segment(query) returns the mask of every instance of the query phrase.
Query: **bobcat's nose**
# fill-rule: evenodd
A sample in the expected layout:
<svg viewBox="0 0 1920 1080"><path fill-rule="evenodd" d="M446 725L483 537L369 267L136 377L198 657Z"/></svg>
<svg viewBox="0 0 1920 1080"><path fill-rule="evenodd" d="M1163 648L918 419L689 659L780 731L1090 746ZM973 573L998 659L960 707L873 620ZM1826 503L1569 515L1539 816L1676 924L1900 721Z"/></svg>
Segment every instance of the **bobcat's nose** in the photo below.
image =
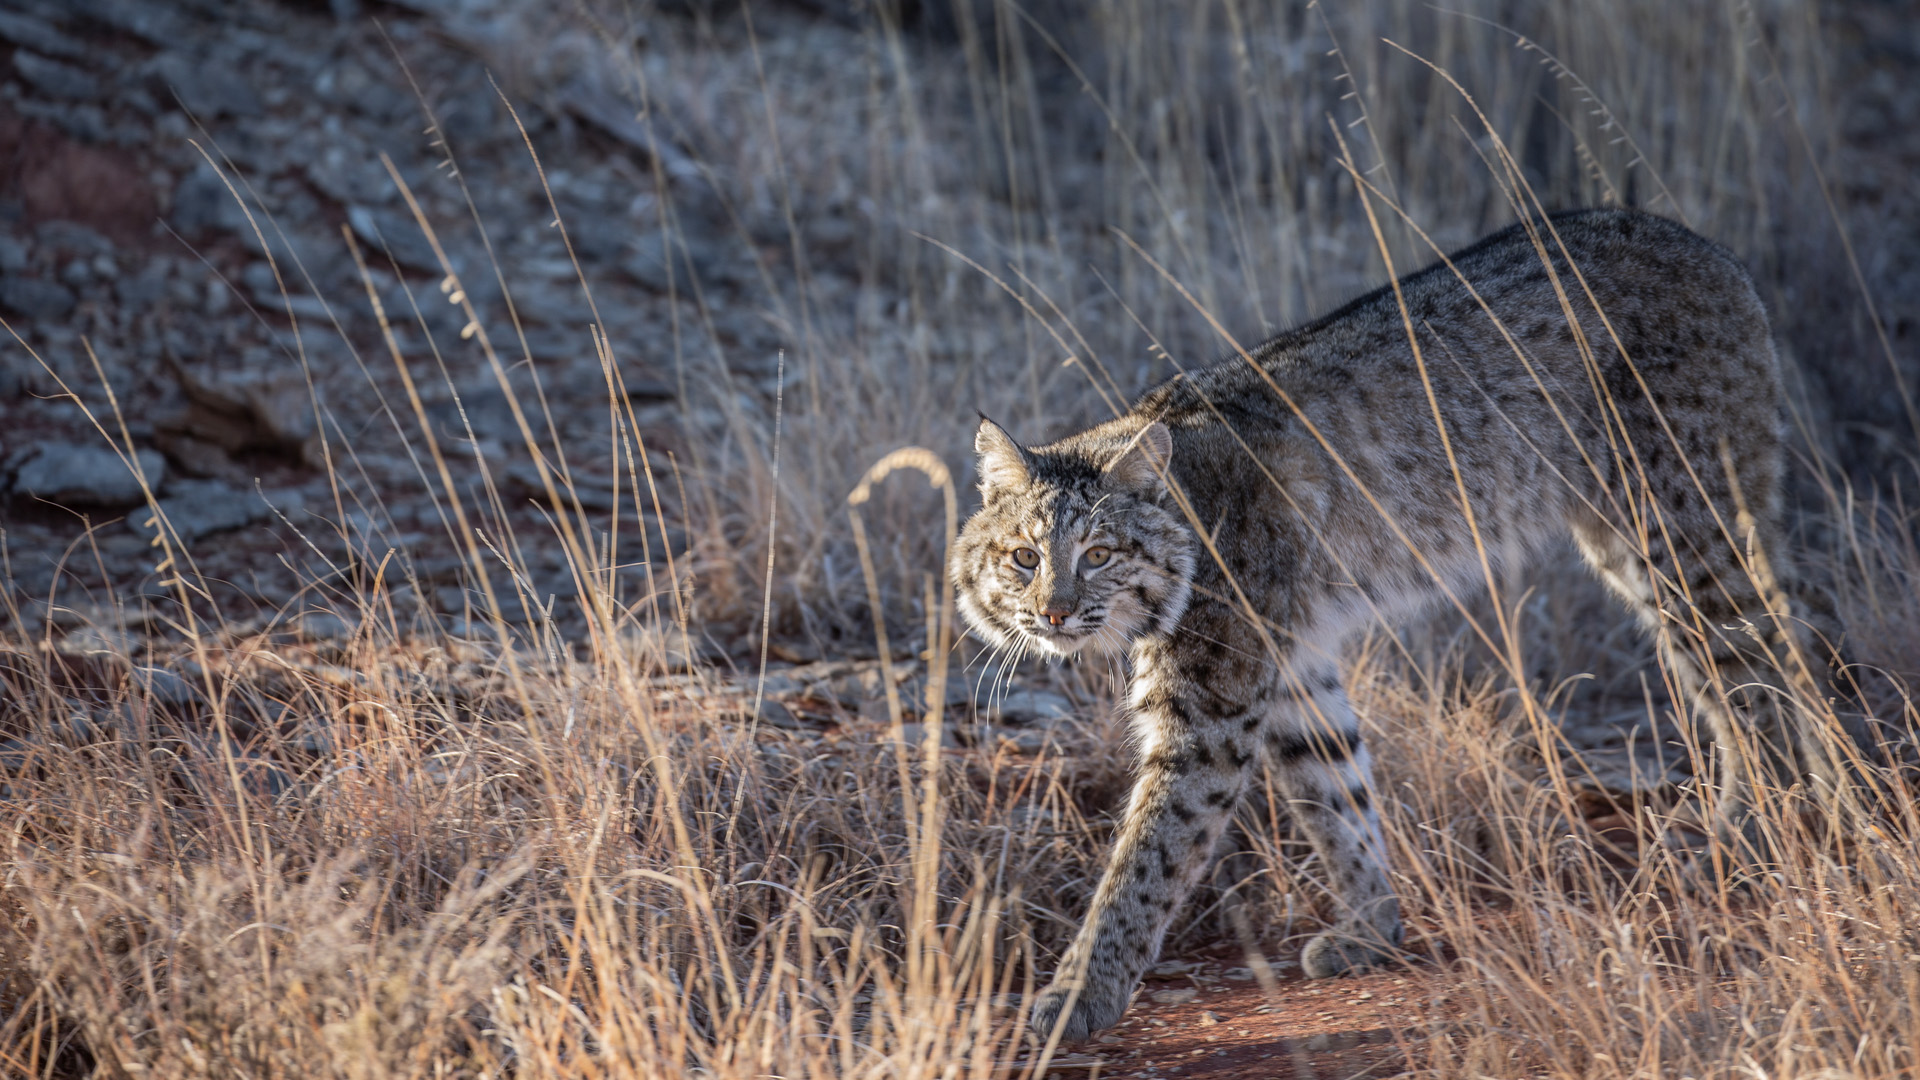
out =
<svg viewBox="0 0 1920 1080"><path fill-rule="evenodd" d="M1074 607L1069 602L1055 600L1049 602L1040 614L1047 619L1050 624L1057 627L1062 625L1065 618L1073 614Z"/></svg>

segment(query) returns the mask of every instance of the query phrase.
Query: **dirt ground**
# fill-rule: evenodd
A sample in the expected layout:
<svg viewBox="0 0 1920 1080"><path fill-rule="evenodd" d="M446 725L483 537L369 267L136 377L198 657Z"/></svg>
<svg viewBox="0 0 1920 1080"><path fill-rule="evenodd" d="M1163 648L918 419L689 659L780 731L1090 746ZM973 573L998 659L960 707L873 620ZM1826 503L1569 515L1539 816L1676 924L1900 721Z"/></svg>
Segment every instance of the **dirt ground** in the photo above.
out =
<svg viewBox="0 0 1920 1080"><path fill-rule="evenodd" d="M1277 971L1274 986L1265 989L1246 968L1217 960L1199 960L1187 974L1151 979L1120 1024L1087 1044L1056 1056L1048 1075L1120 1078L1208 1078L1214 1080L1359 1080L1397 1075L1407 1070L1405 1044L1425 1038L1423 1023L1430 1002L1447 995L1461 976L1429 965L1398 967L1330 981L1305 979L1296 971Z"/></svg>

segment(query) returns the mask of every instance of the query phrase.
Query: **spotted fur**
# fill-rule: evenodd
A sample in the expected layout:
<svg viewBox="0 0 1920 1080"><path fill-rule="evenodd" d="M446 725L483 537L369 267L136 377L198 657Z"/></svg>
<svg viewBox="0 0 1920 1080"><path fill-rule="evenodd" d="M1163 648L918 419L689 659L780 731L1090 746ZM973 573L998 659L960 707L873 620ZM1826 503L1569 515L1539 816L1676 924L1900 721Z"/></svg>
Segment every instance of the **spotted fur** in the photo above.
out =
<svg viewBox="0 0 1920 1080"><path fill-rule="evenodd" d="M1781 554L1781 390L1766 315L1742 266L1724 250L1668 220L1630 211L1582 211L1518 224L1419 272L1217 366L1184 374L1149 392L1124 416L1046 446L1022 447L990 421L977 434L983 505L965 527L950 562L962 609L973 629L995 644L1065 657L1091 647L1127 653L1132 667L1129 710L1140 763L1112 853L1083 928L1033 1012L1035 1031L1077 1040L1117 1022L1265 753L1297 826L1312 841L1339 905L1332 928L1306 946L1303 968L1320 978L1392 957L1403 933L1370 782L1370 751L1340 678L1339 648L1357 631L1469 592L1554 537L1570 534L1600 576L1642 619L1721 743L1720 833L1734 842L1751 835L1742 732L1758 731L1776 767L1839 785L1844 771L1782 682L1799 626L1763 594L1747 553Z"/></svg>

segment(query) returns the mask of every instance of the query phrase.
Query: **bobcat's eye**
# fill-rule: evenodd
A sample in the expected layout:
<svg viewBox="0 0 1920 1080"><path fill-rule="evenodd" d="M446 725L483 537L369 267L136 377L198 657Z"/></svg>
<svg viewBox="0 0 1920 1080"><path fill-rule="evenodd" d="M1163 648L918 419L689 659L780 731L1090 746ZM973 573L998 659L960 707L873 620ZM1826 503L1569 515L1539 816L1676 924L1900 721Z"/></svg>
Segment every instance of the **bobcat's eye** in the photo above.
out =
<svg viewBox="0 0 1920 1080"><path fill-rule="evenodd" d="M1110 559L1112 554L1111 549L1104 546L1095 546L1087 550L1083 555L1083 561L1086 566L1095 568L1105 565Z"/></svg>
<svg viewBox="0 0 1920 1080"><path fill-rule="evenodd" d="M1014 550L1012 557L1014 562L1020 568L1030 570L1036 567L1041 559L1037 551L1025 547Z"/></svg>

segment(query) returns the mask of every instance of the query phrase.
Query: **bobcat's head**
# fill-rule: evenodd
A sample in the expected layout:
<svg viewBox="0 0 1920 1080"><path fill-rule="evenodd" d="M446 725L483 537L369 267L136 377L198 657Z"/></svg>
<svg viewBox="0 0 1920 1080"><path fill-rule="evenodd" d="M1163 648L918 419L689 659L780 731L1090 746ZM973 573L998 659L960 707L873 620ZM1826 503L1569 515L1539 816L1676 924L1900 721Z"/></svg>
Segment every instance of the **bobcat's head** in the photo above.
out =
<svg viewBox="0 0 1920 1080"><path fill-rule="evenodd" d="M1190 595L1194 538L1178 511L1165 505L1172 439L1165 424L1124 417L1044 447L1022 448L994 422L983 420L976 436L983 506L961 530L949 564L960 608L974 631L999 646L1026 645L1050 655L1068 656L1090 646L1118 653L1140 636L1170 633L1184 612Z"/></svg>

